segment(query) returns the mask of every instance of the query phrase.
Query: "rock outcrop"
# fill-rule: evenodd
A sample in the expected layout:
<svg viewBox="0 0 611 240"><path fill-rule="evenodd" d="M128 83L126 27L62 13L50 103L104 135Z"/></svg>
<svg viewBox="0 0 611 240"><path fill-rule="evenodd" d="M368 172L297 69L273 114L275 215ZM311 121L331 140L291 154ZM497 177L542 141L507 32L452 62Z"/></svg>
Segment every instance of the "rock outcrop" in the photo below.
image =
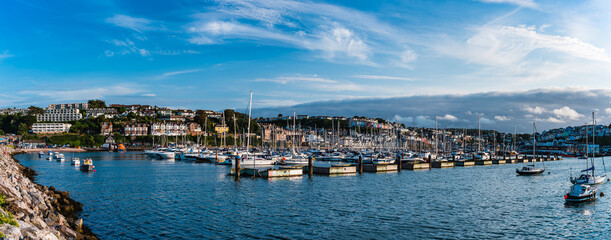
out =
<svg viewBox="0 0 611 240"><path fill-rule="evenodd" d="M0 198L4 198L4 203L0 209L0 216L6 216L6 219L15 219L10 223L0 223L0 231L5 239L43 239L47 240L64 239L98 239L92 232L83 225L83 221L77 217L77 213L82 210L82 205L70 198L68 192L59 191L51 187L47 187L34 183L33 179L36 174L32 169L22 166L11 157L16 153L12 148L0 147Z"/></svg>

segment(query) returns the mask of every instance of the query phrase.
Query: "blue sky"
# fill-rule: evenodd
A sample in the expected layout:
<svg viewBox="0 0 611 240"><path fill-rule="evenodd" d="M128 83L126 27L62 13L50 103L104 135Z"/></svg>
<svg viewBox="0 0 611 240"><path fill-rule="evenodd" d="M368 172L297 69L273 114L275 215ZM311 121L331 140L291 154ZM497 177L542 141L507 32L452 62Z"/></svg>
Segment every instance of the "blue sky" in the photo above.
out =
<svg viewBox="0 0 611 240"><path fill-rule="evenodd" d="M596 111L603 121L610 113L608 97L610 65L611 3L604 1L469 0L459 1L254 1L242 0L220 1L39 1L5 0L0 11L0 107L44 106L50 103L82 101L88 99L102 99L110 103L145 104L174 107L212 109L245 108L250 90L254 91L254 107L267 109L266 114L271 115L274 109L285 111L302 105L301 111L314 115L321 104L337 103L327 107L329 115L344 115L356 113L345 109L366 99L371 103L397 98L440 99L447 95L465 99L458 109L445 109L446 103L420 107L426 111L401 108L411 102L400 102L377 109L376 113L422 126L430 122L416 123L415 119L432 119L436 116L444 116L445 125L472 127L474 118L467 113L480 113L489 120L490 127L510 126L535 121L549 127L585 123L591 111ZM591 104L560 97L550 101L512 103L512 110L482 111L465 101L475 96L514 96L526 93L539 95L550 92L583 93L593 94L607 102ZM360 115L370 115L366 107Z"/></svg>

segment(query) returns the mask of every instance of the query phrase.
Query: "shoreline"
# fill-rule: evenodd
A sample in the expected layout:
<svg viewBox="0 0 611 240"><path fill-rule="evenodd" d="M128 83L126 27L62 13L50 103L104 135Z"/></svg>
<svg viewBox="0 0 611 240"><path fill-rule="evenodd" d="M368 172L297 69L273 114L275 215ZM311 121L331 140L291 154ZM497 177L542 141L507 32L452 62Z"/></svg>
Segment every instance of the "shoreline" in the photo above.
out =
<svg viewBox="0 0 611 240"><path fill-rule="evenodd" d="M52 186L48 187L35 182L36 171L22 165L13 156L26 152L6 147L0 147L0 167L4 171L0 173L0 193L6 197L6 203L0 211L11 213L19 226L4 224L0 225L0 231L5 235L6 239L19 239L23 238L42 239L74 239L79 240L84 239L88 240L99 239L87 226L83 224L83 219L77 216L82 212L82 204L70 198L68 191L59 191Z"/></svg>

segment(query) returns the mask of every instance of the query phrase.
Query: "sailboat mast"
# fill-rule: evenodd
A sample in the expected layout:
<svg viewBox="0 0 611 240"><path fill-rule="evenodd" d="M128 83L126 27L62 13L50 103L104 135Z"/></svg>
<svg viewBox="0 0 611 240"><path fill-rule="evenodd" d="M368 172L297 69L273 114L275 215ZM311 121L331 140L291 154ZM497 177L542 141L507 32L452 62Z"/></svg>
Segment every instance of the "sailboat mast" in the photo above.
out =
<svg viewBox="0 0 611 240"><path fill-rule="evenodd" d="M249 136L250 130L251 109L252 103L252 90L250 93L249 107L248 110L249 111L248 116L248 121L246 137L247 139L247 146L246 144L247 149L249 148L250 144L250 140Z"/></svg>
<svg viewBox="0 0 611 240"><path fill-rule="evenodd" d="M595 120L595 114L596 113L592 112L592 119L593 123L592 128L593 131L592 136L592 157L591 161L592 163L591 165L593 166L592 169L592 176L595 176L594 173L595 170L594 165L595 151L594 152L595 140L595 129L596 125Z"/></svg>
<svg viewBox="0 0 611 240"><path fill-rule="evenodd" d="M480 116L478 113L478 152L482 151L481 150L481 127Z"/></svg>

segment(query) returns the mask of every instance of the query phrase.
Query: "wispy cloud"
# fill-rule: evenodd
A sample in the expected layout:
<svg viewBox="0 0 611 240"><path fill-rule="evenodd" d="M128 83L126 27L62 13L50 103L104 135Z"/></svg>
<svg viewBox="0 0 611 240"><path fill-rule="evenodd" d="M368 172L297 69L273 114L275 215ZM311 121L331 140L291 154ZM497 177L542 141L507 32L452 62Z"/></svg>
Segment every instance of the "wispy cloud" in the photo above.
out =
<svg viewBox="0 0 611 240"><path fill-rule="evenodd" d="M145 31L152 30L159 30L165 28L161 25L157 24L153 21L145 18L141 18L133 17L121 14L117 14L112 17L107 18L105 22L113 24L119 27L127 28L141 33Z"/></svg>
<svg viewBox="0 0 611 240"><path fill-rule="evenodd" d="M105 56L110 57L114 57L112 56L118 55L137 54L142 56L145 57L150 55L150 51L146 49L137 47L134 42L129 39L121 40L114 39L112 40L107 40L106 42L113 44L115 46L120 48L120 50L118 51L107 50L104 52Z"/></svg>
<svg viewBox="0 0 611 240"><path fill-rule="evenodd" d="M539 6L532 0L479 0L479 1L487 3L500 3L517 5L523 7L532 8L536 8Z"/></svg>
<svg viewBox="0 0 611 240"><path fill-rule="evenodd" d="M47 98L56 101L78 100L99 99L103 99L110 96L127 96L136 95L146 91L142 86L126 83L109 86L101 86L76 89L64 89L60 90L50 89L45 89L44 91L32 90L20 91L19 94L26 95L32 95Z"/></svg>
<svg viewBox="0 0 611 240"><path fill-rule="evenodd" d="M190 70L185 70L169 72L166 72L158 76L157 79L160 79L169 77L177 75L181 75L186 74L198 72L202 70L203 69L188 69Z"/></svg>
<svg viewBox="0 0 611 240"><path fill-rule="evenodd" d="M8 50L4 50L6 51L0 52L0 61L7 58L15 56L11 54L10 54Z"/></svg>
<svg viewBox="0 0 611 240"><path fill-rule="evenodd" d="M405 77L388 76L382 75L355 75L352 77L364 79L384 80L396 80L409 81L413 81L416 79Z"/></svg>
<svg viewBox="0 0 611 240"><path fill-rule="evenodd" d="M271 78L273 79L265 78L259 78L254 81L261 82L272 82L281 84L285 84L295 82L305 82L326 83L337 83L337 81L319 77L315 75L313 76L301 76L283 77Z"/></svg>

